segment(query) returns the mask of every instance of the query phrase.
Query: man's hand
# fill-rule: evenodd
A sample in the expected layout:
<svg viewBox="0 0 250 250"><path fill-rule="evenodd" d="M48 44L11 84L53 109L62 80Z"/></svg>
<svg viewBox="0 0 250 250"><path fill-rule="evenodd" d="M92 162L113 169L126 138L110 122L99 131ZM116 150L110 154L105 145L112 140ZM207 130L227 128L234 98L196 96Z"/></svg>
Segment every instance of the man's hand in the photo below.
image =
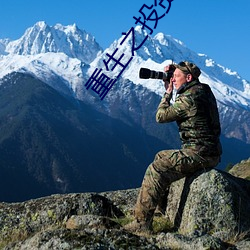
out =
<svg viewBox="0 0 250 250"><path fill-rule="evenodd" d="M162 80L164 81L164 85L166 90L166 93L171 94L171 93L173 90L173 85L172 78L170 78L170 82L166 81L168 80ZM170 65L169 67L169 65L164 67L164 72L168 72L169 70Z"/></svg>

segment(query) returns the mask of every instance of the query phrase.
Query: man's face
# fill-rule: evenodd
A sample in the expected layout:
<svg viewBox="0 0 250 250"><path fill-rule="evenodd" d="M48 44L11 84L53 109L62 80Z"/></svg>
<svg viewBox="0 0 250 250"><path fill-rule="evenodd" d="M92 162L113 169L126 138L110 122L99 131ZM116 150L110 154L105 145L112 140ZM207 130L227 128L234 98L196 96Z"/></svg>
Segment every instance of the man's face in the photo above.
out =
<svg viewBox="0 0 250 250"><path fill-rule="evenodd" d="M184 74L180 69L176 68L174 72L172 81L175 88L177 90L184 84L187 82L187 75Z"/></svg>

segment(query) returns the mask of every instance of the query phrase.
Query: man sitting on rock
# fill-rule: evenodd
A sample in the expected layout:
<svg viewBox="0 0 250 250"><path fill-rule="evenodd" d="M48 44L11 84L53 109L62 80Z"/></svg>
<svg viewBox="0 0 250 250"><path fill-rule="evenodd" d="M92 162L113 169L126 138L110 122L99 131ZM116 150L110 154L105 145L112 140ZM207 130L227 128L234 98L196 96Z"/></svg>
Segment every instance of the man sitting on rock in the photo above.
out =
<svg viewBox="0 0 250 250"><path fill-rule="evenodd" d="M182 144L181 150L164 150L157 153L154 160L149 166L146 171L138 197L134 212L135 220L129 224L125 226L125 229L133 232L138 231L140 232L152 230L152 222L154 213L157 206L161 201L171 183L204 168L214 168L220 161L220 156L222 152L221 146L219 138L221 129L220 128L219 116L215 98L209 86L199 81L201 71L195 64L188 62L182 62L177 65L170 65L163 68L167 73L171 67L175 67L172 78L168 81L164 79L166 91L158 107L156 115L156 121L160 123L164 123L176 121L179 128L179 133ZM173 85L177 92L175 101L171 106L170 101L172 97Z"/></svg>

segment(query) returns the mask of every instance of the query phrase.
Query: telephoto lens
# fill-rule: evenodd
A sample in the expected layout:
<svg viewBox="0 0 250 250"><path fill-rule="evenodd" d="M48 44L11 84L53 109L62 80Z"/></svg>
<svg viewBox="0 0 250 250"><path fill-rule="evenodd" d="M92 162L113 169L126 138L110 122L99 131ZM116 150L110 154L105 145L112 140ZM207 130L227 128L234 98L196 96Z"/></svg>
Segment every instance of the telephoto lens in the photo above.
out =
<svg viewBox="0 0 250 250"><path fill-rule="evenodd" d="M160 72L148 69L149 68L141 68L139 72L139 77L143 79L150 79L148 78L155 79L166 79L167 75L165 72Z"/></svg>
<svg viewBox="0 0 250 250"><path fill-rule="evenodd" d="M140 78L143 79L150 79L148 78L154 79L158 79L167 80L169 82L171 77L173 76L173 73L176 67L172 64L169 66L169 70L166 72L162 72L151 70L147 68L140 68L139 75Z"/></svg>

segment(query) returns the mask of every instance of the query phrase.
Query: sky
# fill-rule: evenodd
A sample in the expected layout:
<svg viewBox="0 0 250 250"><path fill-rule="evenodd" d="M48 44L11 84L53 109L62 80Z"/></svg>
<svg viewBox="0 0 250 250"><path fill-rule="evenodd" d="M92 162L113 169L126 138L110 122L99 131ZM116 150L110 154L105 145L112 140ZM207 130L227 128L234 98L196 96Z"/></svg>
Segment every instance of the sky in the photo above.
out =
<svg viewBox="0 0 250 250"><path fill-rule="evenodd" d="M249 81L250 81L250 16L250 0L173 0L169 12L162 18L158 22L157 26L153 31L153 36L160 32L171 36L181 41L190 49L198 53L206 54L217 63L234 71L238 72L240 76ZM24 33L27 28L32 26L39 21L45 21L48 25L53 26L58 23L65 25L70 25L75 23L78 27L90 33L95 37L97 42L105 49L116 39L120 37L122 32L125 32L136 25L133 16L143 18L139 11L143 4L150 6L156 1L157 5L155 8L159 14L162 9L159 5L160 0L128 0L124 1L118 0L10 0L0 0L0 39L7 38L14 40L20 38ZM163 5L168 6L168 0L163 0ZM147 25L154 25L154 22L147 21Z"/></svg>

